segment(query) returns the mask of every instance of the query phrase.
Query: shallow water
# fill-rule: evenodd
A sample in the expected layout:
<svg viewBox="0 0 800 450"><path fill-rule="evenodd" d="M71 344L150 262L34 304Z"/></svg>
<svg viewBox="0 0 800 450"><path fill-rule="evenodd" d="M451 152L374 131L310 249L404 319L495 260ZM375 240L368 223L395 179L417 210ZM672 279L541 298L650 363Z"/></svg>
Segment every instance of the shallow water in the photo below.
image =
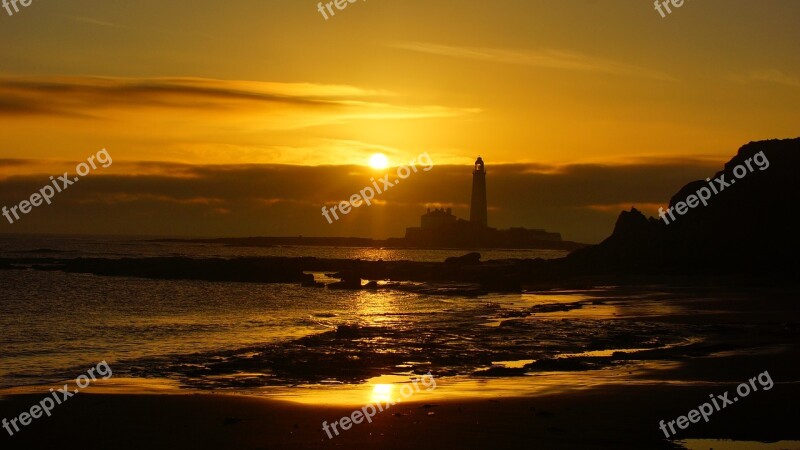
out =
<svg viewBox="0 0 800 450"><path fill-rule="evenodd" d="M369 291L334 291L304 288L288 284L216 283L192 281L168 281L29 270L0 272L0 282L7 287L2 306L8 313L1 316L3 358L0 367L3 388L66 379L103 359L111 363L117 376L177 379L184 386L203 389L257 389L261 387L338 382L358 384L376 376L434 371L440 376L468 375L502 361L535 360L565 353L620 350L632 347L655 348L686 341L688 334L677 326L614 318L624 316L635 299L604 299L600 305L591 293L506 294L471 298L454 298L389 290ZM571 311L531 312L552 304L570 304ZM661 312L663 305L652 309Z"/></svg>
<svg viewBox="0 0 800 450"><path fill-rule="evenodd" d="M663 300L669 296L652 289L646 293L616 295L613 289L489 295L474 298L432 295L389 289L374 291L336 291L301 287L297 285L160 280L29 270L0 271L1 294L0 337L0 389L70 380L103 359L113 367L115 380L148 379L188 389L219 390L264 394L290 386L324 387L348 385L367 390L385 376L406 379L429 371L475 396L489 379L525 373L558 372L560 365L538 367L536 363L574 354L593 357L628 349L655 349L692 342L694 331L688 327L650 321L646 318L669 314L676 308ZM206 250L243 252L219 246L152 246L148 243L99 240L92 238L65 240L43 238L6 245L0 253L33 256L48 254L142 256L167 250L172 254L207 256ZM608 358L590 358L579 363L579 370L604 369ZM542 386L527 381L508 390L538 391ZM493 384L501 391L504 385L506 381ZM422 253L415 255L423 260L431 254ZM246 251L277 251L273 248Z"/></svg>

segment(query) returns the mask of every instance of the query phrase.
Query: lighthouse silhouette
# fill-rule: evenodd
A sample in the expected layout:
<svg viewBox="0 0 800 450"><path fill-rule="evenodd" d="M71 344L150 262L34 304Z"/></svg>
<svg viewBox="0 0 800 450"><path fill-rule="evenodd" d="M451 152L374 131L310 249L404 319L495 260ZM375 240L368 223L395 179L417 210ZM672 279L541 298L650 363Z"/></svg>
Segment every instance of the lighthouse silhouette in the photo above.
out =
<svg viewBox="0 0 800 450"><path fill-rule="evenodd" d="M486 188L486 173L484 163L480 155L476 161L474 166L472 188L470 212L470 222L481 227L488 227L487 199Z"/></svg>

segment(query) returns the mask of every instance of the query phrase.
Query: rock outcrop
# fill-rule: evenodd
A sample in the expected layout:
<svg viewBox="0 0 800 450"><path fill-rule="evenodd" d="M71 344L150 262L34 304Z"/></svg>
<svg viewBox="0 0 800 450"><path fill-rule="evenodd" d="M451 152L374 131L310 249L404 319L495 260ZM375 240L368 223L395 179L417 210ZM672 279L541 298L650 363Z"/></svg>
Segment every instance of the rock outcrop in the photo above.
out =
<svg viewBox="0 0 800 450"><path fill-rule="evenodd" d="M800 139L753 142L743 146L735 157L725 164L724 169L705 180L692 181L677 192L670 202L675 219L647 218L636 209L620 214L613 234L600 244L575 251L558 264L568 273L691 274L718 274L723 275L753 273L796 274L798 270L797 255L800 242L790 210L800 199L800 179L796 174L800 166ZM712 183L718 193L711 195L706 206L699 204L682 215L676 212L677 205L704 188L711 190Z"/></svg>

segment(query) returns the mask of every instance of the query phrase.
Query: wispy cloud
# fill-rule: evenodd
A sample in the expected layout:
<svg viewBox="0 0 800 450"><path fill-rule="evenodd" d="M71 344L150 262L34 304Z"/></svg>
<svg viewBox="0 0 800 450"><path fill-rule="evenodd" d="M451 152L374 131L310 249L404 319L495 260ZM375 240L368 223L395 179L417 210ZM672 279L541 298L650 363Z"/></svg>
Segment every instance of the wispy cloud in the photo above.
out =
<svg viewBox="0 0 800 450"><path fill-rule="evenodd" d="M776 69L762 69L760 70L754 70L744 74L735 74L730 76L733 81L746 83L749 82L757 82L777 84L796 88L800 88L800 77L790 75Z"/></svg>
<svg viewBox="0 0 800 450"><path fill-rule="evenodd" d="M81 22L101 26L112 28L127 29L131 30L135 28L128 26L100 20L87 17L77 16L69 16L70 19Z"/></svg>
<svg viewBox="0 0 800 450"><path fill-rule="evenodd" d="M52 115L66 117L100 116L99 109L105 117L110 110L133 112L145 110L145 114L152 114L152 110L163 112L170 110L193 110L200 114L211 113L228 117L243 116L258 121L265 127L271 129L293 129L358 120L409 119L451 117L479 112L476 108L461 108L438 105L411 105L394 102L396 95L388 91L366 89L355 86L302 83L287 83L187 78L119 78L81 77L15 78L7 77L0 80L0 116L37 115Z"/></svg>
<svg viewBox="0 0 800 450"><path fill-rule="evenodd" d="M676 79L667 73L618 61L590 56L582 53L554 49L522 50L460 46L455 46L418 42L390 43L391 47L423 53L450 57L471 59L492 62L521 65L544 68L582 71L651 78L663 81L675 81Z"/></svg>

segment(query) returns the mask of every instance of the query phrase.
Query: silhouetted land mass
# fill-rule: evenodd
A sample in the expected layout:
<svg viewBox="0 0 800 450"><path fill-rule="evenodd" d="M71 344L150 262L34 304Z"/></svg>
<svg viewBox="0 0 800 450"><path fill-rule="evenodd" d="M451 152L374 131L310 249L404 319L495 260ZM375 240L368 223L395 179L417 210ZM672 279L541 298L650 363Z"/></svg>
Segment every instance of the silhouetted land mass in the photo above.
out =
<svg viewBox="0 0 800 450"><path fill-rule="evenodd" d="M714 278L735 281L753 276L767 277L774 281L794 282L800 271L797 256L799 236L785 211L797 204L799 193L796 172L800 166L800 139L772 140L747 144L712 179L726 173L726 180L737 181L710 198L708 206L698 206L668 225L660 219L645 216L635 209L621 213L611 236L599 244L576 250L563 259L519 259L480 261L480 254L474 253L442 262L370 261L339 259L260 257L226 259L216 258L199 259L170 257L122 259L82 258L71 259L29 258L0 260L0 270L24 267L112 276L131 276L151 278L270 283L299 282L308 287L319 286L306 271L332 272L343 281L332 287L348 289L362 289L361 280L419 281L431 283L464 283L441 288L417 287L425 292L468 295L491 291L517 291L526 286L560 286L582 284L667 281L679 277ZM755 171L739 179L732 175L733 168L762 151L770 163L768 169ZM709 183L700 179L684 186L671 200L670 207ZM408 286L389 285L398 289L416 289Z"/></svg>
<svg viewBox="0 0 800 450"><path fill-rule="evenodd" d="M708 206L698 205L667 225L663 220L647 217L634 209L619 216L613 234L600 244L573 252L566 258L554 263L564 273L676 275L702 274L717 275L770 274L793 276L798 275L798 253L800 237L788 212L797 204L800 194L797 172L800 167L800 139L753 142L742 147L736 156L726 163L723 170L710 177L712 181L724 174L726 182L736 180L710 199ZM732 173L737 164L746 166L746 161L762 151L770 163L767 169L755 171L738 180ZM709 183L704 180L698 180L685 185L670 201L671 208Z"/></svg>

